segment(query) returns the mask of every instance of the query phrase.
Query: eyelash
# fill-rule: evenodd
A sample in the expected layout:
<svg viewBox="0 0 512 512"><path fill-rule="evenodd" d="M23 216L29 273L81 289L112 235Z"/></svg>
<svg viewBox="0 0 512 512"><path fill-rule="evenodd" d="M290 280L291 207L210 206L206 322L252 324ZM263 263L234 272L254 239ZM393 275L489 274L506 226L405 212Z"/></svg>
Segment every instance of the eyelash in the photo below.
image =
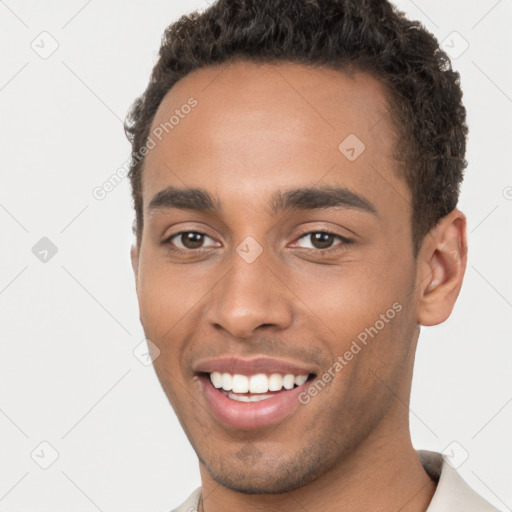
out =
<svg viewBox="0 0 512 512"><path fill-rule="evenodd" d="M348 245L350 245L352 241L351 240L336 233L327 229L321 230L309 231L302 234L296 239L297 241L309 235L316 234L326 234L331 235L341 240L341 243L325 249L307 248L306 250L313 253L318 254L330 254L330 253L346 249Z"/></svg>
<svg viewBox="0 0 512 512"><path fill-rule="evenodd" d="M323 254L345 249L352 241L336 233L329 230L316 230L302 233L296 240L300 240L308 235L317 234L319 233L332 235L340 239L342 243L326 249L306 248L307 251L318 254L321 253ZM163 245L167 245L170 250L179 254L189 254L196 252L201 252L209 248L185 249L171 245L171 240L183 234L192 233L206 236L213 239L214 238L206 233L198 231L189 230L187 231L182 231L172 234L163 241Z"/></svg>

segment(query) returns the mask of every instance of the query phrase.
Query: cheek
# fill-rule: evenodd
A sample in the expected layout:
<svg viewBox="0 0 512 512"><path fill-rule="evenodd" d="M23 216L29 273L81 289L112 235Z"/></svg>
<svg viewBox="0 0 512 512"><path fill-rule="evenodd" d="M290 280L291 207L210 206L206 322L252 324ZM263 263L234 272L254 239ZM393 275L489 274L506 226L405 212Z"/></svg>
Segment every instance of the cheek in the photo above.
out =
<svg viewBox="0 0 512 512"><path fill-rule="evenodd" d="M142 272L138 293L139 305L141 322L147 333L149 330L154 337L161 338L166 331L170 328L173 323L175 314L173 287L166 286L154 275L150 272Z"/></svg>
<svg viewBox="0 0 512 512"><path fill-rule="evenodd" d="M406 261L400 266L385 261L380 264L368 262L364 265L359 262L350 269L336 269L328 279L297 282L298 296L303 297L319 328L328 327L324 348L330 359L331 373L335 374L333 390L337 388L339 393L348 393L357 401L380 401L387 388L379 379L385 382L396 382L405 367L414 333L414 318L410 292L414 277L413 269L406 268L410 265Z"/></svg>
<svg viewBox="0 0 512 512"><path fill-rule="evenodd" d="M329 401L337 412L334 416L347 418L348 429L352 421L368 425L380 418L384 413L393 397L397 394L409 366L409 358L413 347L414 328L409 311L397 300L388 308L376 309L377 314L356 312L358 318L345 322L340 318L336 331L338 337L331 347L334 355L333 364L327 372L333 374L332 385L329 389Z"/></svg>
<svg viewBox="0 0 512 512"><path fill-rule="evenodd" d="M138 296L141 322L145 329L150 331L158 338L162 338L179 323L186 322L196 315L201 303L207 296L208 289L204 280L198 279L181 269L163 264L146 264L142 261L139 272Z"/></svg>
<svg viewBox="0 0 512 512"><path fill-rule="evenodd" d="M393 319L398 312L392 308L396 302L403 303L414 280L414 274L401 266L384 262L356 261L344 266L334 267L326 272L325 267L318 270L317 275L311 274L307 276L289 276L288 280L296 295L310 310L323 323L334 333L345 339L350 336L356 336L360 331L370 327L391 309L386 319ZM397 267L401 267L402 271L397 271Z"/></svg>

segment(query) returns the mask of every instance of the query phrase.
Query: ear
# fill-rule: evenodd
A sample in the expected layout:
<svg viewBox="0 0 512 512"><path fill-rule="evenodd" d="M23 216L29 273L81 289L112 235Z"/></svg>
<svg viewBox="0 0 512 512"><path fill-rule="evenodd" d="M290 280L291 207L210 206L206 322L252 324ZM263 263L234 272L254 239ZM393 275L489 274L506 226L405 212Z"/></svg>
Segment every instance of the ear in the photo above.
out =
<svg viewBox="0 0 512 512"><path fill-rule="evenodd" d="M451 313L461 288L467 262L467 249L466 218L463 213L456 209L441 220L425 237L418 256L418 278L417 289L419 290L418 323L425 326L437 325L445 321Z"/></svg>
<svg viewBox="0 0 512 512"><path fill-rule="evenodd" d="M132 267L134 274L136 287L137 289L138 279L139 256L139 250L137 246L136 242L134 242L131 247L130 254Z"/></svg>

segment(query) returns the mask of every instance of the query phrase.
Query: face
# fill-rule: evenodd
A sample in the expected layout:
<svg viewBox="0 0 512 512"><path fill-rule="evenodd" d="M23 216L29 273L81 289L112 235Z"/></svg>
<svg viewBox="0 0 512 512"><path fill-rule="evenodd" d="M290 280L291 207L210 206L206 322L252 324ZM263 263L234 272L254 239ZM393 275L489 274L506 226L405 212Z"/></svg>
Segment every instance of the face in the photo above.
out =
<svg viewBox="0 0 512 512"><path fill-rule="evenodd" d="M352 455L404 427L408 410L395 408L393 397L408 391L417 332L416 265L412 247L410 191L397 172L397 164L391 156L395 135L388 121L385 89L375 79L360 72L350 77L340 72L285 63L259 65L239 62L220 67L202 69L177 82L160 105L151 128L155 144L147 156L143 173L144 226L140 246L133 254L141 321L147 337L161 351L154 364L159 380L199 458L202 473L231 489L243 492L274 493L295 489L345 464Z"/></svg>

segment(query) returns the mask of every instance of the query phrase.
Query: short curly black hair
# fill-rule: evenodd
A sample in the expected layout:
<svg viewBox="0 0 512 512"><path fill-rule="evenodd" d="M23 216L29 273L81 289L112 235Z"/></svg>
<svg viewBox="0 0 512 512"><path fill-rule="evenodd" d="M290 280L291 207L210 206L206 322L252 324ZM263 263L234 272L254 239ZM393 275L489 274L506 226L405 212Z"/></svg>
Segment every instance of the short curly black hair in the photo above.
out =
<svg viewBox="0 0 512 512"><path fill-rule="evenodd" d="M125 132L132 145L129 174L135 211L135 232L139 246L143 229L142 176L144 161L139 150L147 143L152 121L163 98L176 82L196 69L221 64L240 59L259 63L292 62L341 70L356 69L369 73L386 87L396 138L394 156L400 164L398 171L412 191L412 231L415 256L425 235L457 205L460 185L467 163L465 159L467 128L459 74L453 70L448 56L441 50L437 39L418 22L410 20L386 0L219 0L203 12L194 12L171 25L164 32L158 58L145 91L133 104L125 121Z"/></svg>

